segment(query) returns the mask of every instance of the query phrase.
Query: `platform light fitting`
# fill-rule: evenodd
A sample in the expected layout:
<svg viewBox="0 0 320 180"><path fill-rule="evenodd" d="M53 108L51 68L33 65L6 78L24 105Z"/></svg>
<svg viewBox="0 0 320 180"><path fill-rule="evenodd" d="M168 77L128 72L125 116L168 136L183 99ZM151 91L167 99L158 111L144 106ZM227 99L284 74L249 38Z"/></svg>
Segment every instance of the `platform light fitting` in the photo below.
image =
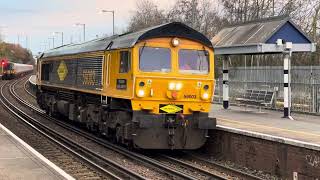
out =
<svg viewBox="0 0 320 180"><path fill-rule="evenodd" d="M278 47L279 46L282 46L283 44L283 40L281 39L277 39L276 43Z"/></svg>

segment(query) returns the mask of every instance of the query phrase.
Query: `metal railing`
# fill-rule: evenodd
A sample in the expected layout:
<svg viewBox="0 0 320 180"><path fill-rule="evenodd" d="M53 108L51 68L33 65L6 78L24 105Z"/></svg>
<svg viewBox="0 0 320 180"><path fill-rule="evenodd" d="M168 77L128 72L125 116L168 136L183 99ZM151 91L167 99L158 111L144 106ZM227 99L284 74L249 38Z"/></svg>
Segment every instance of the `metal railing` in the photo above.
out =
<svg viewBox="0 0 320 180"><path fill-rule="evenodd" d="M274 91L276 92L276 102L274 108L278 109L282 109L283 105L283 66L265 66L263 67L233 67L229 69L229 84L230 90L229 94L230 98L230 103L236 103L235 98L243 96L246 89L252 89ZM302 112L315 113L320 114L320 66L293 66L291 72L292 106L292 110L298 112ZM218 102L222 102L222 75L221 77L217 77L216 82L215 96L214 101Z"/></svg>

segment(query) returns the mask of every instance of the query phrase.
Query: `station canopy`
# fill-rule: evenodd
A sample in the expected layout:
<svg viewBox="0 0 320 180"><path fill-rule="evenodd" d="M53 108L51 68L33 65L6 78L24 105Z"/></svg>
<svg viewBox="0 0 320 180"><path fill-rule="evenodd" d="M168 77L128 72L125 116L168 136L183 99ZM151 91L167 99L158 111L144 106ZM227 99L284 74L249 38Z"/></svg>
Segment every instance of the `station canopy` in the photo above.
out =
<svg viewBox="0 0 320 180"><path fill-rule="evenodd" d="M282 53L284 50L284 46L277 45L277 40L282 39L283 43L288 42L292 42L292 52L313 52L316 50L316 46L306 34L288 17L275 17L246 23L238 24L224 28L217 35L213 37L212 42L216 55L225 55L248 54L257 54L278 53Z"/></svg>

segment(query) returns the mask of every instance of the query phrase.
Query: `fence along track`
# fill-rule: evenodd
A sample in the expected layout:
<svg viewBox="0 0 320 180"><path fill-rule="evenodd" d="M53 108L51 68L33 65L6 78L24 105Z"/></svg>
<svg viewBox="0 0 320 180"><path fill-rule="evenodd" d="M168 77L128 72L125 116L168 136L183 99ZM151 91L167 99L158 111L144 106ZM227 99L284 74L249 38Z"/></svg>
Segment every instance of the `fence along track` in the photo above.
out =
<svg viewBox="0 0 320 180"><path fill-rule="evenodd" d="M45 126L35 119L30 116L14 105L4 96L3 88L7 83L1 86L1 102L17 117L26 124L61 147L74 155L80 159L94 167L99 171L104 173L105 175L114 179L122 179L123 177L132 179L145 179L145 178L136 173L124 168L117 164L102 157L88 149L77 144L61 135L56 133L55 131L50 128ZM17 96L14 90L14 85L20 81L18 80L11 84L9 88L11 93L17 100L21 102L21 98ZM112 169L112 171L117 171L117 174L121 174L121 177L110 171L109 169ZM104 165L98 165L102 163Z"/></svg>
<svg viewBox="0 0 320 180"><path fill-rule="evenodd" d="M245 89L255 89L273 91L274 89L278 89L277 94L277 98L280 104L282 103L283 95L283 66L252 66L247 67L231 67L229 70L230 100L232 104L235 98L240 97L245 93ZM292 66L291 74L292 104L292 110L298 112L303 112L319 114L320 116L320 66ZM222 100L222 81L221 77L216 77L216 86L215 91L216 99L214 100L221 102ZM274 108L281 109L281 105Z"/></svg>

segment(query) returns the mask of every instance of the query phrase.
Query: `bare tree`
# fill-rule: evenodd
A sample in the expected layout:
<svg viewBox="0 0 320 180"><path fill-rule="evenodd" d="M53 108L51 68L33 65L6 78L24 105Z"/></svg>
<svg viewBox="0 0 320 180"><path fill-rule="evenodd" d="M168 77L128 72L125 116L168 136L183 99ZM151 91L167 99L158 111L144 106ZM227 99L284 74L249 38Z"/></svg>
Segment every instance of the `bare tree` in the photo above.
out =
<svg viewBox="0 0 320 180"><path fill-rule="evenodd" d="M221 0L222 4L223 4L224 14L230 23L245 22L274 16L285 15L289 16L296 12L301 6L302 0L276 0L278 1L272 0Z"/></svg>
<svg viewBox="0 0 320 180"><path fill-rule="evenodd" d="M168 13L168 19L171 21L178 21L183 22L186 24L187 24L193 28L200 30L200 25L201 27L200 20L202 17L203 16L200 11L199 0L178 0L173 7Z"/></svg>
<svg viewBox="0 0 320 180"><path fill-rule="evenodd" d="M164 11L159 9L156 4L149 0L141 0L136 3L137 9L132 16L132 17L129 23L128 31L135 31L148 27L161 24L166 22L166 17L165 19Z"/></svg>
<svg viewBox="0 0 320 180"><path fill-rule="evenodd" d="M207 0L178 0L173 7L168 13L168 17L169 21L177 21L182 22L210 37L212 37L216 33L224 26L226 21L222 19L213 3L213 1Z"/></svg>

